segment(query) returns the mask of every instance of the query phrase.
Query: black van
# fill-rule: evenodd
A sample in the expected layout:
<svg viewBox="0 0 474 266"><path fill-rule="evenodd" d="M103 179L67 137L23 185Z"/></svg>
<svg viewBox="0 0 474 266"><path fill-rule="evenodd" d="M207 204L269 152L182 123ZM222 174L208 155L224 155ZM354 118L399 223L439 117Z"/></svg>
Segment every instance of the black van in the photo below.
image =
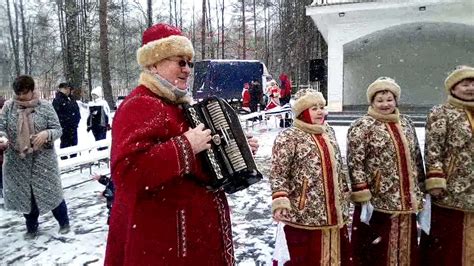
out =
<svg viewBox="0 0 474 266"><path fill-rule="evenodd" d="M257 60L225 60L213 59L195 62L194 69L194 77L192 89L193 98L197 100L204 99L210 96L216 96L228 100L229 102L240 101L242 97L242 90L245 82L249 83L253 81L259 81L264 89L268 73L265 64Z"/></svg>

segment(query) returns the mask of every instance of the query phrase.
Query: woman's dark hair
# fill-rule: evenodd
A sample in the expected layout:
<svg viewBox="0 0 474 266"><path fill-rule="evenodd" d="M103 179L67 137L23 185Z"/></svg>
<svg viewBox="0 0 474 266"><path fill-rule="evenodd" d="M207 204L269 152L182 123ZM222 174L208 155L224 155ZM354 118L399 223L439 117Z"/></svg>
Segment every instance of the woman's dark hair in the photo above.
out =
<svg viewBox="0 0 474 266"><path fill-rule="evenodd" d="M27 93L30 91L33 91L35 87L35 85L34 81L32 77L27 75L20 75L14 80L13 85L13 89L15 94L18 95L22 94Z"/></svg>

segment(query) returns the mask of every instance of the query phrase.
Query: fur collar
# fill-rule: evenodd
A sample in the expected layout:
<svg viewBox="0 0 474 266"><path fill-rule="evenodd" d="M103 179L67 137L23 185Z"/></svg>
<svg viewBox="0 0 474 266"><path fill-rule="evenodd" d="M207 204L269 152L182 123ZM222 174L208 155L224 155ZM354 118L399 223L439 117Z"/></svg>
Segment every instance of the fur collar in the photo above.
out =
<svg viewBox="0 0 474 266"><path fill-rule="evenodd" d="M373 118L382 122L391 122L398 123L400 119L400 114L398 108L395 108L395 112L392 114L385 115L378 112L371 106L369 106L367 114Z"/></svg>
<svg viewBox="0 0 474 266"><path fill-rule="evenodd" d="M321 134L325 132L326 127L325 123L324 125L313 124L309 124L301 120L296 118L294 121L294 126L299 129L307 133L314 134Z"/></svg>
<svg viewBox="0 0 474 266"><path fill-rule="evenodd" d="M460 108L474 110L474 101L464 101L458 98L453 97L452 95L448 95L447 102L456 107L458 107Z"/></svg>
<svg viewBox="0 0 474 266"><path fill-rule="evenodd" d="M163 84L151 74L146 72L142 72L140 75L139 82L140 85L144 85L146 87L152 92L158 96L174 104L191 103L192 99L188 96L186 95L182 97L179 98L171 91L172 90Z"/></svg>

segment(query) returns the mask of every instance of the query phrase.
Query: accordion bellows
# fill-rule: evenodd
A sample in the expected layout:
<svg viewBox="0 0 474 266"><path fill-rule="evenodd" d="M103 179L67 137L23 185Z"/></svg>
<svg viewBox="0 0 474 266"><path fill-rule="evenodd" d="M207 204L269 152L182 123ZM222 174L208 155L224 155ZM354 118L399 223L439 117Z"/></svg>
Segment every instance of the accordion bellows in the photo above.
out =
<svg viewBox="0 0 474 266"><path fill-rule="evenodd" d="M211 97L193 105L185 105L187 119L193 128L202 122L205 127L211 130L211 148L198 154L205 163L204 167L208 173L212 176L210 183L205 185L214 190L222 189L227 193L231 194L246 188L262 179L262 175L257 168L251 151L237 115L235 111L226 101L216 97Z"/></svg>

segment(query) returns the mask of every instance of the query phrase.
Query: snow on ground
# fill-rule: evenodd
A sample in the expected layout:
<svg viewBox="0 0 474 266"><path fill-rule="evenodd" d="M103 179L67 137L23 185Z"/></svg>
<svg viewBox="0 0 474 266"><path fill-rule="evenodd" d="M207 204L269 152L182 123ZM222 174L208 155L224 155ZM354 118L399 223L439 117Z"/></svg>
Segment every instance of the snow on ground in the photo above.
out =
<svg viewBox="0 0 474 266"><path fill-rule="evenodd" d="M90 180L89 171L85 170L82 173L79 170L62 175L65 198L68 205L72 231L65 235L59 235L57 222L50 213L40 216L39 236L33 240L24 240L25 227L22 215L18 213L4 210L0 208L0 265L49 265L54 264L77 265L102 265L105 249L108 226L106 225L107 213L105 199L100 196L104 187L98 183ZM235 254L238 265L246 266L255 265L271 265L271 260L274 244L274 236L276 225L271 218L271 194L268 180L271 158L271 148L276 135L282 130L274 127L274 121L267 121L246 130L259 140L260 148L256 155L256 161L260 171L265 175L264 179L246 190L238 192L228 197L231 210L233 229ZM79 146L94 140L91 133L87 133L85 123L87 116L87 110L83 109L81 123L79 127ZM342 151L345 155L346 145L346 135L348 127L335 127L336 135ZM107 166L103 164L99 167L94 167L93 172L105 174L110 172ZM424 130L420 127L417 131L421 148L424 144Z"/></svg>

